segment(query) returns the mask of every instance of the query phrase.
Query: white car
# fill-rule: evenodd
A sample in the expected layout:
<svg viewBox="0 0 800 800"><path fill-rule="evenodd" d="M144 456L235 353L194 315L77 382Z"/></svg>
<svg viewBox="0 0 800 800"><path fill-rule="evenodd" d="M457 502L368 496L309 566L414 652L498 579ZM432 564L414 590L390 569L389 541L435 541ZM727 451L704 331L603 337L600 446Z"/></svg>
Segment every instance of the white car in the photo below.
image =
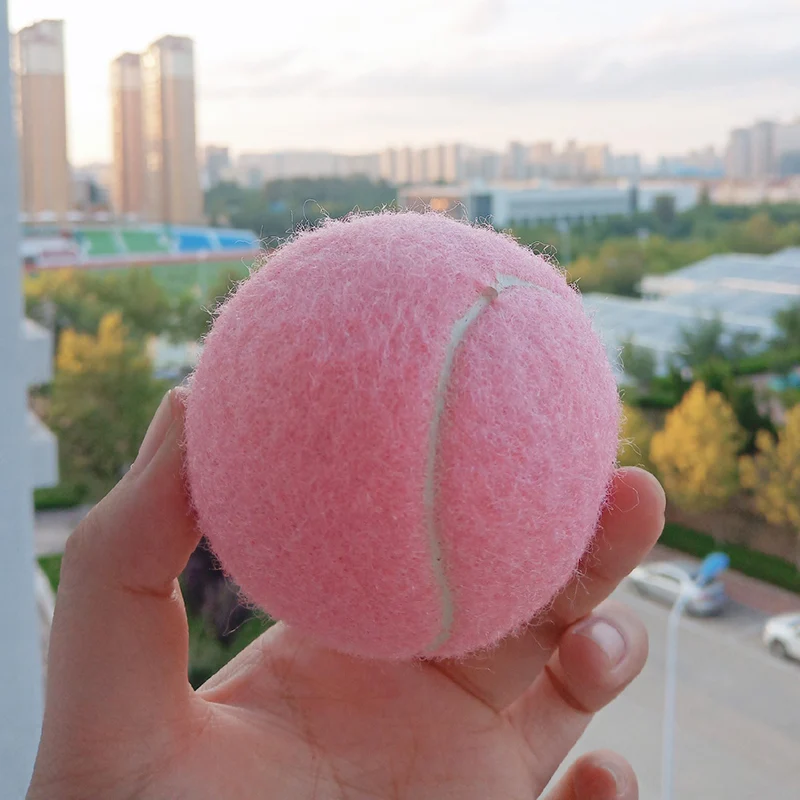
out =
<svg viewBox="0 0 800 800"><path fill-rule="evenodd" d="M800 613L787 613L770 618L765 625L763 632L763 641L773 655L783 658L791 658L800 659Z"/></svg>
<svg viewBox="0 0 800 800"><path fill-rule="evenodd" d="M683 592L688 598L685 608L690 615L707 616L720 613L727 604L728 600L723 584L720 580L714 580L702 587L698 586L695 581L699 565L688 562L655 562L642 565L634 569L628 580L640 595L657 599L672 605Z"/></svg>

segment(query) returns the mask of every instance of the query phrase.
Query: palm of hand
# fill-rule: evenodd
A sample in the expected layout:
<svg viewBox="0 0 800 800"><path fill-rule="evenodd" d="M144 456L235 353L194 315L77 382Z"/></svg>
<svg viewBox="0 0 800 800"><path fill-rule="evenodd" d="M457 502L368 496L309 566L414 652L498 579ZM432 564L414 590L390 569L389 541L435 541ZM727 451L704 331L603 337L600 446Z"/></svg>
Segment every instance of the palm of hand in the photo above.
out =
<svg viewBox="0 0 800 800"><path fill-rule="evenodd" d="M538 775L533 750L511 714L499 713L457 685L432 665L357 663L336 654L319 650L285 629L274 634L268 648L257 643L242 665L193 702L194 744L185 751L180 762L168 756L172 775L159 778L143 796L209 798L372 798L472 798L532 798L531 785L549 777ZM225 766L222 770L204 768L210 765Z"/></svg>
<svg viewBox="0 0 800 800"><path fill-rule="evenodd" d="M646 638L639 622L622 608L595 609L651 547L663 524L664 496L654 479L637 470L620 471L593 550L575 582L563 591L547 614L488 654L463 661L384 663L361 661L323 649L291 629L276 625L196 693L186 682L188 636L185 613L176 579L199 539L181 481L182 420L177 404L156 419L133 469L72 536L65 555L51 642L46 715L29 799L139 798L168 799L309 798L441 800L499 800L538 797L592 717L635 677L646 658ZM555 789L551 800L635 797L635 783L624 761L607 753L600 761L619 775L617 783L589 757L575 765Z"/></svg>

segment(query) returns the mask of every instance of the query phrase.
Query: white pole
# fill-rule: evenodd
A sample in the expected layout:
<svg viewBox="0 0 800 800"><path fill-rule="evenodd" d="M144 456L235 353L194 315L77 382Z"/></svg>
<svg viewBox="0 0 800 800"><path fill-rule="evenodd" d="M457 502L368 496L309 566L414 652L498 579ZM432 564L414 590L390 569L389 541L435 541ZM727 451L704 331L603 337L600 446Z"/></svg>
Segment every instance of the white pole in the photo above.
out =
<svg viewBox="0 0 800 800"><path fill-rule="evenodd" d="M674 755L675 737L679 627L683 611L689 599L689 592L683 589L674 604L668 619L666 651L666 664L664 714L662 736L662 800L674 800Z"/></svg>
<svg viewBox="0 0 800 800"><path fill-rule="evenodd" d="M26 422L26 388L22 333L22 311L19 227L18 177L15 130L13 126L7 0L0 0L0 553L3 568L0 583L0 797L24 797L30 778L40 732L42 709L42 669L35 599L32 495L28 434Z"/></svg>

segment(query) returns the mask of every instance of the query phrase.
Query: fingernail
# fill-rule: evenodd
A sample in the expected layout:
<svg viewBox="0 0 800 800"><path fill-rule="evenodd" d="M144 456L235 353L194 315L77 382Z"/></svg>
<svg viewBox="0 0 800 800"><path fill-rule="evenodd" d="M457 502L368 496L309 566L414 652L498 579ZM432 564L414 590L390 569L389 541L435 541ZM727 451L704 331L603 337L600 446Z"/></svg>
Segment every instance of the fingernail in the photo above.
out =
<svg viewBox="0 0 800 800"><path fill-rule="evenodd" d="M171 389L163 398L149 426L131 470L139 471L144 469L158 450L168 431L174 417L173 391Z"/></svg>
<svg viewBox="0 0 800 800"><path fill-rule="evenodd" d="M627 651L627 644L625 638L619 629L613 623L601 618L594 618L586 622L584 626L578 628L576 633L588 638L598 646L606 656L611 667L615 667L621 662Z"/></svg>
<svg viewBox="0 0 800 800"><path fill-rule="evenodd" d="M617 766L611 762L606 762L601 765L601 768L611 776L614 782L616 788L615 797L618 797L624 794L627 789L627 776L619 770Z"/></svg>

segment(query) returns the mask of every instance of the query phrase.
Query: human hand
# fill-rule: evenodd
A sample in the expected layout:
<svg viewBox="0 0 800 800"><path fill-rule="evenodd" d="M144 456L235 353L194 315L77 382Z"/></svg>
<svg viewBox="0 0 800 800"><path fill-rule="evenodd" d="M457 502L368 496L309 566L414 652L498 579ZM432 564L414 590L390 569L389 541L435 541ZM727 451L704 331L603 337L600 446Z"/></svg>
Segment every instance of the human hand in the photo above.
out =
<svg viewBox="0 0 800 800"><path fill-rule="evenodd" d="M133 468L71 535L65 552L51 638L44 731L27 800L128 800L279 799L524 800L539 797L594 715L628 685L644 665L648 645L642 624L624 607L603 601L653 545L663 526L665 497L654 478L635 468L618 471L595 544L576 577L541 618L490 653L459 661L393 663L356 660L321 647L299 632L278 623L196 692L187 682L188 628L177 578L200 539L182 480L183 401L175 389L158 410ZM638 794L632 768L618 755L600 751L578 760L548 795L549 800L633 800Z"/></svg>

